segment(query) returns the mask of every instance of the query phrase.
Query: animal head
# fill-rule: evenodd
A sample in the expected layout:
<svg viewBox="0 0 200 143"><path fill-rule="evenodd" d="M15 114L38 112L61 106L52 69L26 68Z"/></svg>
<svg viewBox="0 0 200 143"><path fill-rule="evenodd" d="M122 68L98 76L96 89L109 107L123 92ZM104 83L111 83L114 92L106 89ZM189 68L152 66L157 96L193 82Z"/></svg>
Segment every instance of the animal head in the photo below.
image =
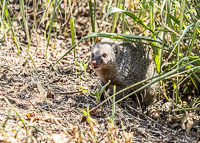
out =
<svg viewBox="0 0 200 143"><path fill-rule="evenodd" d="M109 65L109 63L115 62L120 50L119 51L119 46L116 44L115 44L104 42L100 43L97 43L97 44L93 46L91 53L91 64L93 67L95 71L96 71L100 70L104 68L108 65Z"/></svg>

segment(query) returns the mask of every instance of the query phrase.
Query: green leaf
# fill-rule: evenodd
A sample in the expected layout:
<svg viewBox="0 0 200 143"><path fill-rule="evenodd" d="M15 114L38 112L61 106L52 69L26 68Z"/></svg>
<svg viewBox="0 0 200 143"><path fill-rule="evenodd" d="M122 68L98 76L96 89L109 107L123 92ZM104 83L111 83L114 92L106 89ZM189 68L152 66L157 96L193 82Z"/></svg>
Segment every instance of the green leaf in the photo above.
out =
<svg viewBox="0 0 200 143"><path fill-rule="evenodd" d="M13 24L10 17L7 7L7 2L8 1L4 0L4 9L5 15L8 21L11 28L12 33L13 37L13 39L17 48L19 55L20 53L19 46L17 45L21 45L20 44L17 37L16 36L16 35L12 27L13 25Z"/></svg>
<svg viewBox="0 0 200 143"><path fill-rule="evenodd" d="M51 34L53 24L56 10L57 6L57 0L55 0L55 3L53 13L51 19L50 28L49 29L47 41L46 52L46 60L48 57L48 50L49 42Z"/></svg>
<svg viewBox="0 0 200 143"><path fill-rule="evenodd" d="M112 26L112 33L116 31L115 30L118 18L119 18L119 13L117 12L115 12L112 18L112 23L113 21ZM116 7L120 7L120 1L122 0L117 0L116 4L117 2Z"/></svg>
<svg viewBox="0 0 200 143"><path fill-rule="evenodd" d="M75 19L76 18L72 17L71 16L70 21L71 35L72 45L76 44L75 43L74 40L75 34L74 23Z"/></svg>
<svg viewBox="0 0 200 143"><path fill-rule="evenodd" d="M84 110L80 108L77 108L77 110L78 110L84 114L86 117L87 113L85 110Z"/></svg>
<svg viewBox="0 0 200 143"><path fill-rule="evenodd" d="M113 98L112 111L112 120L114 124L115 112L115 97L116 89L116 85L114 85L113 88Z"/></svg>
<svg viewBox="0 0 200 143"><path fill-rule="evenodd" d="M88 94L88 89L87 89L82 86L78 86L77 89L78 89L87 94Z"/></svg>
<svg viewBox="0 0 200 143"><path fill-rule="evenodd" d="M171 19L176 23L179 25L180 25L180 21L174 16L173 16L169 13L167 13L167 16Z"/></svg>
<svg viewBox="0 0 200 143"><path fill-rule="evenodd" d="M10 117L11 111L9 109L8 115L5 121L2 126L2 130L4 130L5 126L8 121Z"/></svg>
<svg viewBox="0 0 200 143"><path fill-rule="evenodd" d="M101 96L106 87L110 84L111 81L109 80L107 84L104 85L101 89L99 93L99 96Z"/></svg>
<svg viewBox="0 0 200 143"><path fill-rule="evenodd" d="M95 37L105 37L114 39L128 41L132 39L145 40L143 41L156 42L162 44L162 41L146 37L142 36L130 35L125 34L111 33L90 33L90 34L84 37L83 39L85 39Z"/></svg>
<svg viewBox="0 0 200 143"><path fill-rule="evenodd" d="M179 41L177 41L174 43L175 45L173 49L171 51L169 55L171 55L176 48L179 44L185 35L188 31L194 24L191 24L185 28L181 36L178 40ZM168 58L169 58L169 57L168 56ZM168 59L167 58L167 60L168 60Z"/></svg>
<svg viewBox="0 0 200 143"><path fill-rule="evenodd" d="M112 13L121 12L125 14L130 17L136 21L144 27L152 32L153 32L147 25L146 26L142 20L141 20L135 15L131 12L124 10L121 9L116 7L111 7L113 8L110 8L108 12L107 12L103 18L103 19Z"/></svg>
<svg viewBox="0 0 200 143"><path fill-rule="evenodd" d="M90 93L91 96L95 96L95 97L99 98L99 92L97 90L95 93L91 92Z"/></svg>
<svg viewBox="0 0 200 143"><path fill-rule="evenodd" d="M31 41L29 33L28 26L25 16L24 9L24 0L20 0L20 8L22 15L24 25L26 33L27 41L28 39L28 44L27 48L29 48Z"/></svg>

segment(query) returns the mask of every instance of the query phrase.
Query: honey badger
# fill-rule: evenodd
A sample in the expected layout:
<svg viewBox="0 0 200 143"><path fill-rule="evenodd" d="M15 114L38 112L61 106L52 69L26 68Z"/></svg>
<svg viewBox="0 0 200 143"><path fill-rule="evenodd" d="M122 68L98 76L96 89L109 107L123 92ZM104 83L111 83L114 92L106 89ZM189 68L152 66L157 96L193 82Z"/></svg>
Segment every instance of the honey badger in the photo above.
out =
<svg viewBox="0 0 200 143"><path fill-rule="evenodd" d="M145 79L150 78L158 74L155 71L155 65L153 56L153 52L151 48L140 44L127 42L122 42L117 44L113 43L105 42L100 42L93 46L91 52L91 64L94 70L98 75L100 78L100 82L102 86L106 84L110 79L111 81L107 91L111 96L113 92L113 86L116 85L116 91L119 91L129 86ZM143 98L142 102L143 102L148 105L152 103L153 99L157 93L158 85L159 84L155 83L148 87L140 93L143 93ZM121 94L116 95L116 98L115 96L116 101L123 97L127 94L126 92L122 92ZM135 87L131 90L134 90L139 88L143 85L140 85Z"/></svg>

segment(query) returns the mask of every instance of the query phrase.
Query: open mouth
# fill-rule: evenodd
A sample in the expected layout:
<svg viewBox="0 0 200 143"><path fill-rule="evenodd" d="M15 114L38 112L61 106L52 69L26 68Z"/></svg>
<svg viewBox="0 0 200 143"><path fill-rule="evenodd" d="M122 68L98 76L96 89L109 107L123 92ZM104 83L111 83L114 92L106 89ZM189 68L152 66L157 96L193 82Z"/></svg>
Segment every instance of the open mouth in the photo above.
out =
<svg viewBox="0 0 200 143"><path fill-rule="evenodd" d="M97 71L102 69L102 66L98 66L100 67L94 67L94 70Z"/></svg>

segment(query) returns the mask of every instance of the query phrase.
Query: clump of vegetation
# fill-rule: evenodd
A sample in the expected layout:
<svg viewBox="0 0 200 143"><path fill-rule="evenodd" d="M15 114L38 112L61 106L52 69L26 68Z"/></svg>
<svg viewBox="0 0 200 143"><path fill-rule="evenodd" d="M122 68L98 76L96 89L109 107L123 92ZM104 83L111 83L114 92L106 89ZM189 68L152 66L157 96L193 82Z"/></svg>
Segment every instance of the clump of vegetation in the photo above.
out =
<svg viewBox="0 0 200 143"><path fill-rule="evenodd" d="M59 75L58 64L70 54L73 54L74 66L74 73L80 74L81 79L87 81L87 67L89 63L81 59L77 54L78 45L87 40L88 40L88 47L104 38L108 38L116 40L135 42L147 45L152 47L154 52L154 58L156 65L156 69L159 74L154 80L129 94L117 103L125 99L156 82L159 82L160 87L159 96L156 102L162 102L166 110L161 107L156 109L167 122L173 122L172 116L175 116L181 112L182 128L188 132L192 130L195 121L199 120L196 116L200 116L197 112L199 108L200 72L200 8L200 2L193 0L189 1L183 0L172 0L168 1L164 0L142 0L136 1L130 0L126 2L123 0L110 1L103 0L103 2L89 0L83 3L82 6L74 7L76 2L63 0L45 1L27 1L19 0L20 11L20 15L13 13L8 0L2 0L0 3L1 10L0 21L0 45L8 39L12 39L19 54L24 56L34 78L36 82L39 94L39 98L45 101L48 92L41 83L34 57L39 51L38 38L36 33L36 48L34 54L30 49L33 39L33 32L37 33L38 29L44 30L43 34L46 39L45 52L45 62ZM50 43L52 37L57 38L57 34L64 29L70 29L68 36L70 36L71 47L55 61L51 60L50 51L55 50L57 47ZM85 8L90 17L90 22L91 26L86 35L77 36L77 33L85 29L77 29L76 25L78 20L73 16L77 8ZM22 122L28 137L27 142L31 142L29 138L34 138L29 135L28 130L31 127L42 133L43 135L48 136L45 132L35 126L25 124L24 120L6 98L2 97L17 115ZM86 111L78 109L85 115L91 130L92 138L92 142L99 142L98 133L90 119L89 106ZM110 118L108 134L109 141L114 142L117 136L111 134L118 130L114 126L115 100L113 100L112 118ZM15 22L21 16L21 26L25 34L25 47L24 49L19 39L21 38L17 33ZM99 100L108 83L103 87L99 87L95 93L86 91L83 86L78 89L94 96ZM104 101L101 105L121 92L139 84L142 84L151 79L146 79L116 93L114 92L112 96ZM9 119L11 113L9 112L6 119L1 128L1 132L6 133L5 127ZM31 17L28 20L27 7L31 5L32 11ZM73 137L80 141L84 141L81 134L79 139L76 135L73 128ZM126 132L123 131L126 143L131 140ZM83 69L84 76L77 72L78 65ZM38 20L39 10L42 15ZM200 129L196 126L194 132ZM164 116L167 111L169 117ZM97 107L90 110L94 111ZM17 126L15 132L18 132ZM89 9L86 9L87 5Z"/></svg>

